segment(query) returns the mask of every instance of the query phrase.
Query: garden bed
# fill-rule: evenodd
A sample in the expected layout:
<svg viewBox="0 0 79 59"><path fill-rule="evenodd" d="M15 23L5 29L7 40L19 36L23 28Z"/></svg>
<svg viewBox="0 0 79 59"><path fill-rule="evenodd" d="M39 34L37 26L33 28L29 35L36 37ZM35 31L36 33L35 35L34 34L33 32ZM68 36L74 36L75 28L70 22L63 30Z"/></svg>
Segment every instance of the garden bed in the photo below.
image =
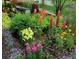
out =
<svg viewBox="0 0 79 59"><path fill-rule="evenodd" d="M73 19L72 18L68 16L70 18L66 18L65 15L67 16L67 15L63 13L65 13L64 11L61 15L60 10L58 10L58 14L56 16L50 15L48 15L46 14L46 10L50 11L51 14L52 14L50 10L49 9L50 7L52 11L52 7L47 6L45 10L45 5L44 8L41 8L38 13L24 13L20 12L20 11L16 13L17 12L11 12L10 10L10 13L3 12L2 15L2 21L3 33L2 37L3 35L3 55L4 59L6 58L9 59L75 59L75 53L76 55L75 51L76 47L75 49L76 42L75 44L76 40L74 39L76 39L75 28L74 30L75 26L75 24L73 27L73 23L75 22L70 23L70 20L73 20L74 22L75 15ZM70 12L68 11L66 10L66 12Z"/></svg>

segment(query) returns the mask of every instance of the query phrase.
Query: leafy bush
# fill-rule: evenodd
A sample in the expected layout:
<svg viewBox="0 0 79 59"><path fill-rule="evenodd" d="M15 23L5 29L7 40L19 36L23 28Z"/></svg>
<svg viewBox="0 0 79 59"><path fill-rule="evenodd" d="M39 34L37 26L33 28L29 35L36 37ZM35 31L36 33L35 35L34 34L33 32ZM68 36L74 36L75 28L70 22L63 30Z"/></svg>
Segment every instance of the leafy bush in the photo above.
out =
<svg viewBox="0 0 79 59"><path fill-rule="evenodd" d="M29 14L21 14L19 13L15 15L16 16L12 18L11 24L11 28L12 32L15 32L17 29L17 32L21 30L30 26L31 22L31 20L30 22L31 18Z"/></svg>
<svg viewBox="0 0 79 59"><path fill-rule="evenodd" d="M10 28L11 22L11 20L7 13L2 13L2 26L3 30L5 28Z"/></svg>
<svg viewBox="0 0 79 59"><path fill-rule="evenodd" d="M47 33L48 40L51 41L51 45L53 43L57 45L57 47L61 47L59 48L65 47L67 49L72 49L74 46L75 41L74 38L75 34L73 33L71 29L68 29L71 27L67 27L64 31L61 27L59 27L54 26L48 30Z"/></svg>
<svg viewBox="0 0 79 59"><path fill-rule="evenodd" d="M24 41L22 40L23 38L20 32L20 31L25 29L29 27L31 27L31 18L30 14L25 14L17 13L19 14L14 14L16 15L12 18L11 23L11 28L10 28L14 36L14 37L18 38L20 43L21 43L22 46L24 46Z"/></svg>

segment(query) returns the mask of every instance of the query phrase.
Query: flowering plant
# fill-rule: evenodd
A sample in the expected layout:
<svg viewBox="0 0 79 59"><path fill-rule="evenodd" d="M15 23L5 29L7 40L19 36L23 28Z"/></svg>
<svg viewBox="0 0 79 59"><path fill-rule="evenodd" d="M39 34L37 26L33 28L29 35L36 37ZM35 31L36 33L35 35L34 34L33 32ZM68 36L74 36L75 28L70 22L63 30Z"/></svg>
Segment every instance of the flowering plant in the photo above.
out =
<svg viewBox="0 0 79 59"><path fill-rule="evenodd" d="M11 20L7 13L2 13L2 25L3 29L6 28L10 28Z"/></svg>
<svg viewBox="0 0 79 59"><path fill-rule="evenodd" d="M32 45L28 43L26 43L25 42L26 50L28 53L28 57L26 58L31 59L40 59L40 57L42 49L42 44L40 40L37 45L36 42L35 43L33 40ZM30 45L31 45L31 46L30 47Z"/></svg>
<svg viewBox="0 0 79 59"><path fill-rule="evenodd" d="M21 31L23 40L25 41L31 39L33 39L33 36L34 34L31 28L30 27L22 30Z"/></svg>

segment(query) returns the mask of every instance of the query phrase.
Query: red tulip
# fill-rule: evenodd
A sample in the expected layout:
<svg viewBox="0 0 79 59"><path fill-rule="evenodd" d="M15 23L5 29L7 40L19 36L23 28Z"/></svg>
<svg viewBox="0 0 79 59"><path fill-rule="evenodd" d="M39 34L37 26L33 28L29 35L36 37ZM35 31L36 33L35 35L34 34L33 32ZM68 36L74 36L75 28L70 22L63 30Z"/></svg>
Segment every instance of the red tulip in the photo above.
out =
<svg viewBox="0 0 79 59"><path fill-rule="evenodd" d="M46 16L46 9L44 9L43 14L44 12L44 16Z"/></svg>
<svg viewBox="0 0 79 59"><path fill-rule="evenodd" d="M50 27L54 26L53 25L53 16L51 16L50 19Z"/></svg>
<svg viewBox="0 0 79 59"><path fill-rule="evenodd" d="M63 24L62 25L62 29L65 29L67 24L67 20L64 20Z"/></svg>
<svg viewBox="0 0 79 59"><path fill-rule="evenodd" d="M40 16L40 24L42 24L42 16Z"/></svg>
<svg viewBox="0 0 79 59"><path fill-rule="evenodd" d="M39 11L40 11L40 14L41 16L43 12L41 8Z"/></svg>
<svg viewBox="0 0 79 59"><path fill-rule="evenodd" d="M57 18L56 22L56 26L59 26L60 14L60 10L58 10Z"/></svg>
<svg viewBox="0 0 79 59"><path fill-rule="evenodd" d="M37 9L34 9L34 13L38 12L37 11Z"/></svg>

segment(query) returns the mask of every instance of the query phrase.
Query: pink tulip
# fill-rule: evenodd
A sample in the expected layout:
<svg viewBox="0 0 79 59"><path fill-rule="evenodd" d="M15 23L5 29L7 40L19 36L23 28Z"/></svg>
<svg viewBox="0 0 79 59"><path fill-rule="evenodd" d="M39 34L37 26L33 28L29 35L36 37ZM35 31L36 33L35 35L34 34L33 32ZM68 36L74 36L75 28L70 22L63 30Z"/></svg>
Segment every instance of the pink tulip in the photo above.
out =
<svg viewBox="0 0 79 59"><path fill-rule="evenodd" d="M41 15L40 17L40 24L42 24L42 19L43 19Z"/></svg>
<svg viewBox="0 0 79 59"><path fill-rule="evenodd" d="M46 9L44 9L43 14L44 12L44 16L46 16Z"/></svg>
<svg viewBox="0 0 79 59"><path fill-rule="evenodd" d="M30 47L29 43L27 43L25 44L26 48L26 51L30 50Z"/></svg>
<svg viewBox="0 0 79 59"><path fill-rule="evenodd" d="M36 44L34 41L32 44L32 52L36 52L37 51Z"/></svg>
<svg viewBox="0 0 79 59"><path fill-rule="evenodd" d="M34 9L34 13L38 12L37 11L37 9Z"/></svg>
<svg viewBox="0 0 79 59"><path fill-rule="evenodd" d="M59 26L60 14L60 10L58 10L57 18L56 22L56 26Z"/></svg>
<svg viewBox="0 0 79 59"><path fill-rule="evenodd" d="M53 18L52 20L53 17L51 15L50 20L50 27L54 26L53 25Z"/></svg>
<svg viewBox="0 0 79 59"><path fill-rule="evenodd" d="M37 46L39 50L40 49L42 48L42 44L40 40Z"/></svg>
<svg viewBox="0 0 79 59"><path fill-rule="evenodd" d="M64 20L63 24L62 25L62 29L66 29L65 28L67 24L67 20Z"/></svg>

